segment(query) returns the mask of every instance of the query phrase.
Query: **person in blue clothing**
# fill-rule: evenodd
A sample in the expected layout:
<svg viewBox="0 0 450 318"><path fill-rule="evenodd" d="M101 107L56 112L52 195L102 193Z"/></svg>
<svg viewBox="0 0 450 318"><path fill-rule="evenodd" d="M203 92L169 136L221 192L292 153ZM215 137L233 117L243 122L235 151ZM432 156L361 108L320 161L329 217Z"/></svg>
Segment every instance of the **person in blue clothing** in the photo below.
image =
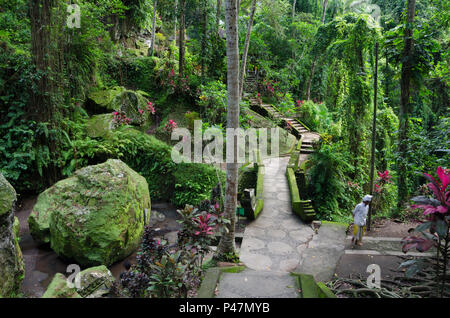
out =
<svg viewBox="0 0 450 318"><path fill-rule="evenodd" d="M365 232L366 220L368 213L370 203L372 199L372 195L367 195L363 198L362 202L357 205L356 206L353 212L354 221L353 234L352 243L361 246L362 244L362 239Z"/></svg>

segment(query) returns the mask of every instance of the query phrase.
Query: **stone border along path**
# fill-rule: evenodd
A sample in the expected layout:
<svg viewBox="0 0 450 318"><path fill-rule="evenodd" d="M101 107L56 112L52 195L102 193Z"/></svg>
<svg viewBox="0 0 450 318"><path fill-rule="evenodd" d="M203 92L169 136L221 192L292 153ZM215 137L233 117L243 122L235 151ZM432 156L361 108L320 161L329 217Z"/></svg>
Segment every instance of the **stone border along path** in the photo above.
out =
<svg viewBox="0 0 450 318"><path fill-rule="evenodd" d="M246 298L253 297L284 298L299 297L295 279L289 272L298 272L312 274L318 280L326 281L332 279L338 260L345 250L346 225L323 224L316 235L311 226L302 222L300 218L293 213L291 205L289 188L285 172L290 157L265 159L264 208L260 216L246 227L240 251L240 259L247 267L244 271L237 273L223 273L217 289L217 298ZM296 125L300 125L306 150L301 152L300 161L305 160L312 151L312 143L321 136L316 133L312 133L295 121ZM281 118L279 113L269 105L262 105L276 118ZM286 121L294 122L292 118L282 118Z"/></svg>

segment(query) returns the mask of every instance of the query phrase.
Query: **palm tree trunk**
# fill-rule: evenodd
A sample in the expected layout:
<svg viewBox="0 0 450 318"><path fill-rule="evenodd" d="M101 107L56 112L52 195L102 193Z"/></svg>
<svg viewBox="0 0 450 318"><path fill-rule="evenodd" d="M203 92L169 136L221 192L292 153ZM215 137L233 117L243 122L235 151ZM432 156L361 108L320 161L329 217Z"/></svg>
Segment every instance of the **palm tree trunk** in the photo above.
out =
<svg viewBox="0 0 450 318"><path fill-rule="evenodd" d="M323 9L321 21L322 24L324 24L325 19L326 11L328 4L328 0L324 0Z"/></svg>
<svg viewBox="0 0 450 318"><path fill-rule="evenodd" d="M185 51L185 47L184 43L185 39L185 0L180 0L180 19L179 40L179 77L182 78L183 76L184 67Z"/></svg>
<svg viewBox="0 0 450 318"><path fill-rule="evenodd" d="M399 155L397 168L398 174L398 211L401 211L408 197L407 176L407 167L408 137L408 127L410 108L410 91L412 72L411 54L412 56L414 48L413 36L412 38L413 30L412 25L414 21L416 0L408 0L406 28L404 35L404 42L403 61L401 75L401 99L399 117L400 121L399 130L399 142L398 151Z"/></svg>
<svg viewBox="0 0 450 318"><path fill-rule="evenodd" d="M234 160L227 162L227 177L225 193L224 211L226 216L231 222L228 226L228 233L223 235L219 243L216 256L220 259L226 254L235 254L235 245L234 241L237 199L238 174L237 151L237 143L228 139L234 138L237 141L234 134L229 132L229 128L234 129L239 128L239 53L237 23L237 0L226 0L226 26L227 33L226 37L227 49L227 87L228 91L227 122L227 144L234 144L233 150L234 154Z"/></svg>
<svg viewBox="0 0 450 318"><path fill-rule="evenodd" d="M156 20L156 16L157 0L154 0L153 7L153 15L152 28L151 43L150 52L149 56L153 56L155 44L155 36Z"/></svg>
<svg viewBox="0 0 450 318"><path fill-rule="evenodd" d="M307 100L310 100L311 94L311 90L312 80L314 75L316 62L317 62L317 58L315 55L313 58L313 63L312 63L310 75L308 79L307 88L307 92L306 96ZM328 0L324 0L323 9L321 20L322 25L323 24L325 20L326 10L328 4Z"/></svg>
<svg viewBox="0 0 450 318"><path fill-rule="evenodd" d="M217 6L216 10L217 8L216 15L216 22L217 32L219 31L220 21L222 5L222 0L217 0Z"/></svg>
<svg viewBox="0 0 450 318"><path fill-rule="evenodd" d="M246 71L246 69L247 57L249 48L250 40L252 29L256 7L256 0L253 0L252 5L249 22L244 46L244 50L242 58L242 63L240 72L239 83L239 95L241 99L243 94L244 79Z"/></svg>
<svg viewBox="0 0 450 318"><path fill-rule="evenodd" d="M292 20L294 19L296 10L296 0L294 0L292 8Z"/></svg>
<svg viewBox="0 0 450 318"><path fill-rule="evenodd" d="M209 1L205 0L203 2L203 6L202 27L202 31L203 31L201 43L201 76L202 82L203 84L204 74L206 49L207 29L207 8L208 2Z"/></svg>
<svg viewBox="0 0 450 318"><path fill-rule="evenodd" d="M174 19L174 27L173 34L174 38L173 39L176 45L177 28L177 23L178 7L178 0L175 0L174 11L175 12Z"/></svg>

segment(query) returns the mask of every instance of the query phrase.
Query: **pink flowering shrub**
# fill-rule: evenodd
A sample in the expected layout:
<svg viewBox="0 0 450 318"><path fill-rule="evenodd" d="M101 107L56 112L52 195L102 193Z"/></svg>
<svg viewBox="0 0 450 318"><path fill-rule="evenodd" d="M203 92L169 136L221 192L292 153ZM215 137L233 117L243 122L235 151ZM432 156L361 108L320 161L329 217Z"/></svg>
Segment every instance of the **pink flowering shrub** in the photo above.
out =
<svg viewBox="0 0 450 318"><path fill-rule="evenodd" d="M149 101L148 104L145 109L138 108L138 112L141 117L139 120L135 116L133 120L123 111L117 111L113 113L113 123L118 126L125 125L129 125L133 123L138 123L142 124L145 120L147 114L152 114L153 116L156 112L155 108L152 103L153 102Z"/></svg>
<svg viewBox="0 0 450 318"><path fill-rule="evenodd" d="M118 125L127 125L131 124L131 119L123 112L114 112L113 117L113 122Z"/></svg>
<svg viewBox="0 0 450 318"><path fill-rule="evenodd" d="M378 177L375 183L373 191L374 197L372 203L372 207L373 213L374 213L379 210L383 210L383 207L388 208L390 207L386 207L386 205L389 201L387 197L388 193L388 190L386 186L391 183L390 179L393 177L390 175L388 170L387 170L383 172L378 172Z"/></svg>
<svg viewBox="0 0 450 318"><path fill-rule="evenodd" d="M178 127L177 123L175 121L171 120L169 120L165 126L165 128L164 128L166 131L171 133L172 131Z"/></svg>
<svg viewBox="0 0 450 318"><path fill-rule="evenodd" d="M154 115L156 112L155 108L152 103L153 102L149 101L147 106L147 110L150 114Z"/></svg>

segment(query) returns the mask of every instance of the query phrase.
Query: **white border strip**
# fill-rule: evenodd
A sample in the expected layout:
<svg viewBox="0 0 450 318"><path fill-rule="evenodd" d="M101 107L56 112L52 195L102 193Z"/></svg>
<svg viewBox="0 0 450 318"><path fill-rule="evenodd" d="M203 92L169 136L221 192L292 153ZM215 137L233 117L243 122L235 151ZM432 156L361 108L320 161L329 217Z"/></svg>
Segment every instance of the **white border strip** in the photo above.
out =
<svg viewBox="0 0 450 318"><path fill-rule="evenodd" d="M345 250L345 254L350 255L368 255L389 256L405 256L426 257L431 257L435 254L430 253L410 252L406 253L394 251L385 251L365 250Z"/></svg>
<svg viewBox="0 0 450 318"><path fill-rule="evenodd" d="M403 239L402 238L394 237L376 237L364 236L363 239L363 241L384 241L399 242ZM346 238L351 240L354 237L350 236L346 236L348 237Z"/></svg>

